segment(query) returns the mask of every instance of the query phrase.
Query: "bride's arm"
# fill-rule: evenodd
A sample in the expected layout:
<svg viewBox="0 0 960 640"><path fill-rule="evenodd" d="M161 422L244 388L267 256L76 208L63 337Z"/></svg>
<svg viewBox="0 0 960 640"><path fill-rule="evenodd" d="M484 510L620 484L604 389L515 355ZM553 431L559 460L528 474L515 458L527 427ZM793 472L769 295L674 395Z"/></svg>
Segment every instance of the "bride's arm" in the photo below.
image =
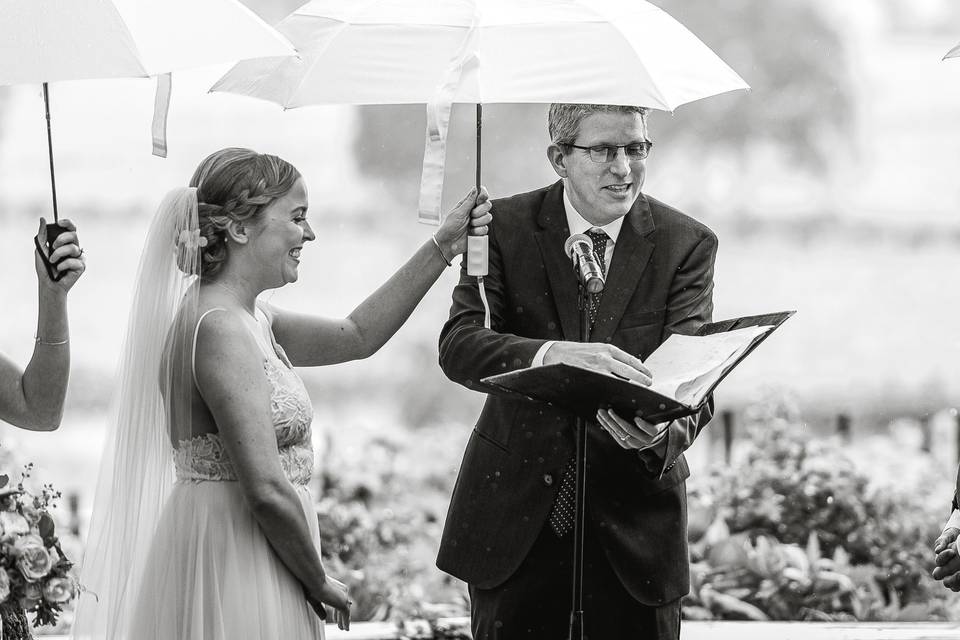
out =
<svg viewBox="0 0 960 640"><path fill-rule="evenodd" d="M383 346L404 323L453 257L465 251L467 227L472 227L475 235L484 235L491 220L489 199L483 188L474 206L475 192L471 191L446 218L436 234L437 244L429 238L404 265L345 319L328 319L271 308L273 333L295 366L312 366L332 364L369 357Z"/></svg>
<svg viewBox="0 0 960 640"><path fill-rule="evenodd" d="M301 582L308 596L340 609L347 609L346 592L333 587L326 575L318 552L312 540L298 495L283 473L270 408L270 388L264 372L262 352L247 328L232 313L214 313L203 320L197 337L195 366L198 388L216 423L222 440L236 471L240 488L250 509L270 544L283 563Z"/></svg>

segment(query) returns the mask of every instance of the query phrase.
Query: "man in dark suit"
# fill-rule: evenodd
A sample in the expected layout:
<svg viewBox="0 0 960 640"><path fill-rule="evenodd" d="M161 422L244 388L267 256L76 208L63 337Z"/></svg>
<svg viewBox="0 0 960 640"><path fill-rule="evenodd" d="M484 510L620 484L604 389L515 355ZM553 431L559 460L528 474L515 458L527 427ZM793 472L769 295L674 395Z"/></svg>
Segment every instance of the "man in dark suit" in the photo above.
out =
<svg viewBox="0 0 960 640"><path fill-rule="evenodd" d="M548 158L561 179L550 187L494 201L495 221L489 236L489 273L485 280L492 318L490 330L483 326L484 311L475 281L464 272L453 294L452 313L440 336L440 363L447 377L470 388L487 392L480 379L519 368L562 362L606 370L648 385L651 379L642 361L672 333L691 334L711 319L716 236L705 226L641 192L649 148L645 108L555 104L550 107ZM437 566L469 583L474 640L566 639L572 598L572 510L574 419L566 413L536 402L489 395L467 446L445 524ZM679 637L680 598L689 591L685 483L690 471L682 454L712 416L712 404L693 417L656 425L603 410L588 424L584 595L587 636L596 640ZM563 247L568 235L587 232L594 241L597 257L606 272L606 289L590 301L592 330L589 343L579 343L578 281Z"/></svg>

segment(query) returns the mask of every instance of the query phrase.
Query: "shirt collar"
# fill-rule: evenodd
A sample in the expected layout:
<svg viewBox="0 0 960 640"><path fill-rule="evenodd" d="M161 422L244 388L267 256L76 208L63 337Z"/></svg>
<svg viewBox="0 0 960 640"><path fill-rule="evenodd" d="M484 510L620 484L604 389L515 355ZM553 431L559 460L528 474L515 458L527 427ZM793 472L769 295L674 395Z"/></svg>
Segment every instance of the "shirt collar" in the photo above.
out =
<svg viewBox="0 0 960 640"><path fill-rule="evenodd" d="M604 226L600 226L592 224L581 215L572 204L568 196L566 188L564 187L562 195L568 227L571 234L584 233L590 229L594 228L598 228L604 231L608 235L610 244L615 244L619 235L623 223L624 217L622 216Z"/></svg>

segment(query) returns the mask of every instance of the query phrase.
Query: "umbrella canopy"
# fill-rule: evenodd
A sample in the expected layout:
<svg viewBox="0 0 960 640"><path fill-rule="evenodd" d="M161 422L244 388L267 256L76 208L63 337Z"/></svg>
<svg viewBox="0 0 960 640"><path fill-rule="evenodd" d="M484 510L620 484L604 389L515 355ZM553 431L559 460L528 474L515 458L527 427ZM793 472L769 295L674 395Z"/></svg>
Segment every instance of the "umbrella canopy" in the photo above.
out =
<svg viewBox="0 0 960 640"><path fill-rule="evenodd" d="M462 67L451 101L469 103L528 103L561 102L635 104L669 111L684 103L732 90L749 88L743 80L693 34L666 13L644 0L447 0L442 3L424 3L420 0L381 0L347 3L337 0L313 0L277 25L301 53L301 59L257 59L238 64L212 88L274 101L287 108L316 104L395 104L432 102L454 65Z"/></svg>
<svg viewBox="0 0 960 640"><path fill-rule="evenodd" d="M0 85L84 79L151 76L187 68L235 61L253 57L294 55L295 51L289 42L237 0L0 0Z"/></svg>
<svg viewBox="0 0 960 640"><path fill-rule="evenodd" d="M683 103L749 86L701 41L668 14L644 0L446 0L442 3L425 3L420 0L370 0L348 3L338 0L314 0L280 22L277 29L297 47L300 58L260 58L240 62L213 86L212 91L225 91L275 102L286 108L317 104L427 104L428 126L421 191L420 220L438 223L448 121L451 103L539 103L560 102L639 105L671 111ZM479 180L479 109L478 105L478 184Z"/></svg>
<svg viewBox="0 0 960 640"><path fill-rule="evenodd" d="M291 14L298 8L306 4L308 0L240 0L247 6L269 24L274 25Z"/></svg>
<svg viewBox="0 0 960 640"><path fill-rule="evenodd" d="M247 7L236 0L0 0L0 85L42 82L46 116L54 220L58 220L58 212L47 82L70 80L159 76L153 128L154 154L166 157L166 119L169 106L172 71L262 56L288 56L296 53L291 44ZM53 225L47 234L51 242L57 231Z"/></svg>
<svg viewBox="0 0 960 640"><path fill-rule="evenodd" d="M943 59L954 58L960 57L960 44L959 44L953 48L945 54Z"/></svg>

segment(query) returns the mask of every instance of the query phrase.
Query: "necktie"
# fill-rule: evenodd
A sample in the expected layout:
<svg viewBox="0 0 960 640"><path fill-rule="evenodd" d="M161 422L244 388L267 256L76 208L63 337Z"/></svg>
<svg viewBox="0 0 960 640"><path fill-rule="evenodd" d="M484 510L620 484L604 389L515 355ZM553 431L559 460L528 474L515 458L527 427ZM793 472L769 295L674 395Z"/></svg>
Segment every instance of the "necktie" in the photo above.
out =
<svg viewBox="0 0 960 640"><path fill-rule="evenodd" d="M605 255L608 238L606 233L600 229L596 228L588 230L586 234L592 240L594 247L594 252L601 270L606 274ZM595 294L591 294L588 303L588 309L591 331L594 325L595 325L602 295L602 291Z"/></svg>
<svg viewBox="0 0 960 640"><path fill-rule="evenodd" d="M575 456L571 456L564 469L558 494L549 517L550 524L557 536L563 538L573 527L575 512L575 497L576 461ZM606 245L609 238L605 232L600 229L595 228L587 231L586 235L592 240L596 257L602 271L606 272L605 257ZM595 325L602 295L602 291L595 294L591 294L588 303L588 313L591 331Z"/></svg>

